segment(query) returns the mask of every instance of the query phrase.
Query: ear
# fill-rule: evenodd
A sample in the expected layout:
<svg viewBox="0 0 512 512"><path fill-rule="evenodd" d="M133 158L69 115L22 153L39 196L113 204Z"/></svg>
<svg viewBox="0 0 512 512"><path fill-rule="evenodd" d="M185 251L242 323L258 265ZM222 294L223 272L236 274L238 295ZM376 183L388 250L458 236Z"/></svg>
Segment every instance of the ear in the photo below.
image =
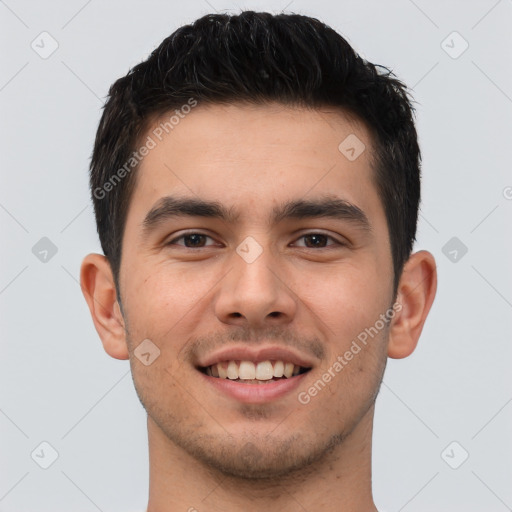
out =
<svg viewBox="0 0 512 512"><path fill-rule="evenodd" d="M432 254L426 251L420 251L413 254L405 264L398 286L396 303L401 305L401 309L396 308L398 312L392 320L390 327L388 349L388 356L397 359L404 358L410 355L415 349L435 296L437 287L437 273L435 260Z"/></svg>
<svg viewBox="0 0 512 512"><path fill-rule="evenodd" d="M95 327L101 339L105 351L112 357L118 359L130 359L126 341L124 320L117 299L113 276L110 265L106 257L100 254L89 254L84 259L81 266L80 281L81 288L88 305Z"/></svg>

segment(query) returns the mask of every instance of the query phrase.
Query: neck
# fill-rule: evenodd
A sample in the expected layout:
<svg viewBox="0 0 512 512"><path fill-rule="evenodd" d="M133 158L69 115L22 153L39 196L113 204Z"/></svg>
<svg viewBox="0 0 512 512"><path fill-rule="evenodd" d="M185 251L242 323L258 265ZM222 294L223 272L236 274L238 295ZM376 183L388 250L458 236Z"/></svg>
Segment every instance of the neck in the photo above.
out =
<svg viewBox="0 0 512 512"><path fill-rule="evenodd" d="M150 475L148 512L175 512L179 511L198 512L258 512L262 510L269 512L294 512L300 510L321 510L325 512L378 512L373 501L371 485L371 456L374 407L373 405L352 431L320 460L279 479L266 480L258 479L242 479L228 476L206 466L169 440L148 415L148 428Z"/></svg>

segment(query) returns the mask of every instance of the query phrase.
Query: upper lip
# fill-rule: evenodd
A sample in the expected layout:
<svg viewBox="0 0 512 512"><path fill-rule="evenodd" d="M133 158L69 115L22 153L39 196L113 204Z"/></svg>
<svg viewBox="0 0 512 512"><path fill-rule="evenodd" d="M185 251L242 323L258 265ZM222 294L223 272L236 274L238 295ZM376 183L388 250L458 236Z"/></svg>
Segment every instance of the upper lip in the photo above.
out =
<svg viewBox="0 0 512 512"><path fill-rule="evenodd" d="M226 347L215 352L207 356L199 362L199 366L205 368L224 361L251 361L256 363L269 360L289 362L295 365L307 368L311 368L314 364L303 356L288 348L270 345L253 348L246 346L238 346Z"/></svg>

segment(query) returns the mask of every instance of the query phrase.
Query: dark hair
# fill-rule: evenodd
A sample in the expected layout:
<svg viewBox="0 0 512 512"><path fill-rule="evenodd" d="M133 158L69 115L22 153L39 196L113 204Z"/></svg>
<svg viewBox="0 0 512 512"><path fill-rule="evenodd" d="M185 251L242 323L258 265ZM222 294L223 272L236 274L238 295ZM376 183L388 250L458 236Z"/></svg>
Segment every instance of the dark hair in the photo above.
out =
<svg viewBox="0 0 512 512"><path fill-rule="evenodd" d="M238 15L208 14L180 28L162 42L145 61L137 65L111 86L98 128L90 165L90 183L99 237L105 255L110 263L119 300L119 274L122 252L122 241L128 207L136 183L137 167L133 155L151 123L165 114L190 102L191 97L200 104L247 102L257 104L273 102L302 107L336 107L364 122L372 137L372 164L375 184L384 208L389 230L394 270L394 295L404 264L410 256L415 239L420 193L420 151L407 87L387 68L373 64L361 58L341 35L317 19L297 14L272 14L264 12L245 11ZM127 169L127 161L133 169Z"/></svg>

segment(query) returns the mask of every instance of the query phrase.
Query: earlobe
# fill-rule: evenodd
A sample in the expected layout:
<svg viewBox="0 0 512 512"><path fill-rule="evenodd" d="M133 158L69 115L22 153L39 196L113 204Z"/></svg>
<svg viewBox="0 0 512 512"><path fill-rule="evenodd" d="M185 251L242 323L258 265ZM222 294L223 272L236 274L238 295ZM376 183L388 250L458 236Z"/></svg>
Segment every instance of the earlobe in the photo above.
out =
<svg viewBox="0 0 512 512"><path fill-rule="evenodd" d="M435 260L431 253L423 250L413 254L405 264L397 291L397 301L400 305L400 311L392 320L390 328L388 348L388 356L397 359L407 357L415 350L426 319L431 307L436 293L437 283L437 274Z"/></svg>
<svg viewBox="0 0 512 512"><path fill-rule="evenodd" d="M80 273L80 282L81 288L88 305L95 327L101 339L105 351L112 357L118 359L129 359L129 352L127 346L124 320L117 301L116 292L110 265L106 257L100 254L89 254L83 260Z"/></svg>

